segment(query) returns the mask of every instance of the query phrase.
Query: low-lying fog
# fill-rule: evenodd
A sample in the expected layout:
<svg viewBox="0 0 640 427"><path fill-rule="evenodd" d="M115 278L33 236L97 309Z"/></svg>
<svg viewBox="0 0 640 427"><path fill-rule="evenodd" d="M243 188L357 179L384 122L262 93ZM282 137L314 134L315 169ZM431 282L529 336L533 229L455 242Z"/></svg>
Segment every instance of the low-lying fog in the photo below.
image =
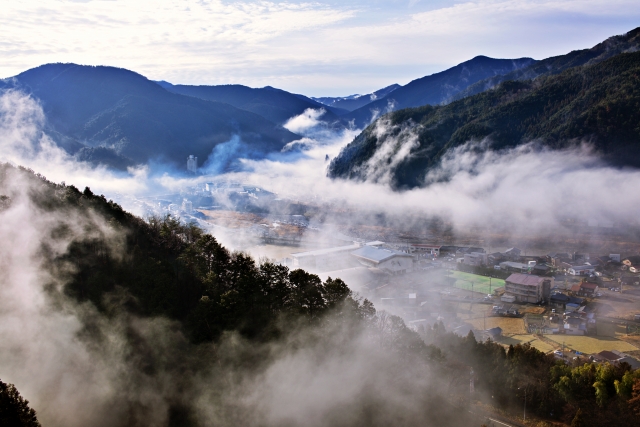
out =
<svg viewBox="0 0 640 427"><path fill-rule="evenodd" d="M610 167L603 163L587 144L580 144L571 149L555 151L539 147L535 142L501 152L476 150L484 141L471 141L447 154L439 168L425 176L427 187L396 193L385 185L385 163L397 163L408 151L413 139L404 134L402 148L395 152L387 152L384 146L367 165L367 173L379 183L332 180L326 177L328 161L359 133L358 129L334 131L322 120L322 110L310 110L299 116L291 118L285 127L304 136L300 141L289 144L282 152L264 160L241 160L242 170L216 176L261 187L279 196L315 206L325 213L322 217L326 224L346 224L362 221L374 223L382 217L386 225L405 229L426 228L430 219L438 217L458 235L476 229L487 232L554 235L555 230L563 230L563 222L568 218L599 223L637 225L637 209L640 199L637 189L640 183L640 171ZM0 160L28 167L54 181L75 185L81 189L88 185L94 192L119 200L127 210L140 214L127 196L134 197L171 193L211 180L211 175L192 176L186 173L186 166L166 166L156 163L131 169L127 172L116 172L77 161L53 143L47 134L44 114L36 101L18 92L7 92L0 99ZM225 147L217 147L206 161L202 162L201 172L218 172ZM233 137L225 146L236 150L241 141ZM384 121L378 121L378 131L383 132L386 125ZM438 176L449 176L447 181L438 180ZM238 245L238 241L228 240L227 244Z"/></svg>
<svg viewBox="0 0 640 427"><path fill-rule="evenodd" d="M273 363L258 377L243 377L239 372L219 372L213 366L206 376L195 376L174 357L173 349L187 345L169 321L160 319L137 319L123 313L106 318L88 303L78 305L54 291L62 286L57 276L44 265L39 249L58 221L69 226L69 238L50 247L54 253L64 253L75 234L105 226L96 218L50 217L21 196L14 199L11 208L0 214L0 379L14 383L38 411L42 423L48 426L125 426L130 419L146 420L139 425L162 425L166 423L168 402L188 400L198 408L198 415L206 425L231 425L242 420L247 425L349 425L346 405L354 401L381 402L390 424L395 416L410 417L419 411L422 396L437 382L435 376L400 378L386 368L396 362L374 352L375 345L361 335L335 353L320 345L302 350L272 349ZM384 218L385 224L402 228L427 227L427 220L438 216L460 234L472 229L553 234L566 216L636 225L640 194L640 171L607 167L585 144L564 152L541 149L534 143L500 153L471 150L483 141L472 141L446 156L440 168L429 177L433 183L425 188L397 193L380 183L333 181L325 177L328 161L359 133L357 129L334 132L322 120L322 111L310 111L287 122L287 127L305 137L269 160L242 160L243 171L225 174L228 179L256 185L289 198L327 210L324 221L332 226ZM15 91L0 96L0 161L26 166L54 181L90 188L96 193L121 199L125 208L136 207L125 203L133 198L174 192L212 179L157 164L141 166L122 173L76 161L50 140L42 108L35 100ZM136 351L122 338L131 332L139 335L151 357L157 358L161 375L149 376L138 370ZM89 320L102 339L100 343L79 335ZM232 336L222 344L232 349L244 345ZM22 183L16 182L3 190L24 194ZM435 175L447 173L452 179L439 183ZM215 157L204 163L212 171L216 169ZM380 177L379 165L372 164L371 173ZM52 291L58 298L53 305L50 300ZM221 235L223 243L235 243ZM228 387L222 396L219 387Z"/></svg>

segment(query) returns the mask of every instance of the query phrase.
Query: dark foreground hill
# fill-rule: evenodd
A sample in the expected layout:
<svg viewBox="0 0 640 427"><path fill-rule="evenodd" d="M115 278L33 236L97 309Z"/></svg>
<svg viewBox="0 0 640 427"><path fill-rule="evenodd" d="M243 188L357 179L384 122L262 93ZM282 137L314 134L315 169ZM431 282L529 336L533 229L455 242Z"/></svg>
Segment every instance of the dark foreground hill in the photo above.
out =
<svg viewBox="0 0 640 427"><path fill-rule="evenodd" d="M66 148L101 147L112 151L111 155L95 150L81 155L98 161L103 156L108 163L146 162L151 159L172 162L182 166L188 155L197 155L202 163L211 153L214 147L238 134L246 146L245 155L259 157L281 149L285 144L299 137L259 115L219 102L213 102L169 92L141 75L124 69L66 64L48 64L24 72L1 83L4 88L15 88L30 94L41 102L52 135L60 135L62 139L73 140L75 144L62 144Z"/></svg>
<svg viewBox="0 0 640 427"><path fill-rule="evenodd" d="M241 85L221 85L213 86L175 85L165 82L157 82L164 88L171 92L211 101L227 103L241 109L258 114L277 124L284 124L288 119L301 114L307 109L325 109L323 120L329 123L339 123L338 115L346 114L347 111L322 104L304 96L290 93L283 90L270 87L260 88L252 88Z"/></svg>
<svg viewBox="0 0 640 427"><path fill-rule="evenodd" d="M530 58L506 59L495 59L484 56L479 56L444 71L414 80L409 83L394 90L386 96L365 105L344 116L344 120L354 120L355 126L362 127L367 125L376 117L395 110L426 105L439 105L446 102L452 97L476 82L498 75L503 75L527 66L536 61Z"/></svg>
<svg viewBox="0 0 640 427"><path fill-rule="evenodd" d="M214 237L168 218L143 221L90 190L55 184L27 170L0 163L0 242L21 238L24 265L3 265L0 276L3 292L12 289L22 295L0 299L0 329L1 379L29 384L29 407L14 388L0 383L0 418L7 426L36 426L35 408L39 421L48 426L91 425L122 427L149 425L165 427L218 426L399 426L450 427L483 425L496 409L513 420L520 416L526 403L527 416L543 426L547 420L564 425L636 427L640 418L640 373L626 364L568 365L526 344L505 347L490 340L477 342L472 332L464 338L448 332L441 322L410 330L400 318L375 310L370 302L354 295L340 279L321 280L315 275L268 262L257 263L245 254L227 251ZM15 314L15 304L29 304L27 319L22 312ZM18 375L37 366L47 375ZM98 389L99 393L89 401L83 396ZM30 274L15 274L27 267ZM20 228L7 227L18 220Z"/></svg>
<svg viewBox="0 0 640 427"><path fill-rule="evenodd" d="M439 107L428 106L394 112L368 127L332 161L329 171L330 177L363 180L377 180L369 172L374 168L388 172L392 177L390 184L396 188L409 188L421 185L426 173L437 164L444 153L468 141L489 138L491 144L487 149L502 149L534 140L553 148L562 148L579 141L590 141L611 164L640 167L640 52L618 55L597 64L571 68L559 74L539 78L533 81L507 81L492 90ZM384 142L387 150L396 151L410 136L416 135L418 141L397 165L390 167L382 163L374 165L369 163ZM384 125L384 131L380 132L378 125Z"/></svg>

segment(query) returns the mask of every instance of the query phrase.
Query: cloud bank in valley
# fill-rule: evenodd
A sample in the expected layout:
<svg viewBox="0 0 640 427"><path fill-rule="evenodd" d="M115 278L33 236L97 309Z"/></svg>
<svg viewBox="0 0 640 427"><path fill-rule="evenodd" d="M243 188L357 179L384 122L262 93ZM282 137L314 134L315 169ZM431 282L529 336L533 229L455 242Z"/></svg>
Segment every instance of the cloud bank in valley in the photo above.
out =
<svg viewBox="0 0 640 427"><path fill-rule="evenodd" d="M519 228L540 229L556 226L561 219L569 217L608 222L635 223L640 198L633 189L640 185L640 171L608 167L586 143L560 152L542 148L534 142L499 152L484 149L487 141L472 141L447 153L438 167L425 176L426 187L395 193L384 182L390 166L403 160L415 141L414 129L410 126L384 141L378 152L365 166L368 179L364 183L326 178L327 158L332 158L360 132L354 128L334 132L322 119L323 110L309 110L288 121L287 125L303 135L303 139L285 148L285 152L265 160L241 159L238 171L219 176L257 185L292 200L345 207L363 215L387 214L405 223L435 216L444 218L458 228L478 226L515 230ZM53 181L71 183L80 188L87 186L108 196L119 193L138 196L179 190L208 179L177 174L162 165L154 165L117 173L77 161L55 145L46 134L43 111L36 101L17 92L9 92L0 97L0 141L3 160L30 167ZM236 138L213 152L211 158L205 162L205 171L221 173L218 163L222 150L236 150L243 142ZM384 121L375 123L380 133L387 132Z"/></svg>

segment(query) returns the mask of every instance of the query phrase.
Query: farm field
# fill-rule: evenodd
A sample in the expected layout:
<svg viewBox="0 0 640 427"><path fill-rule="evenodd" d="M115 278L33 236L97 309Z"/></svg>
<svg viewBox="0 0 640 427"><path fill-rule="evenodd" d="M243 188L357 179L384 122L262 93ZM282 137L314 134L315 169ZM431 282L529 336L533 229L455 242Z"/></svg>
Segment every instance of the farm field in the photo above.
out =
<svg viewBox="0 0 640 427"><path fill-rule="evenodd" d="M540 340L536 336L529 334L518 334L508 337L504 336L497 340L498 343L505 345L513 345L529 343L533 347L544 353L548 353L556 349L552 345Z"/></svg>
<svg viewBox="0 0 640 427"><path fill-rule="evenodd" d="M487 329L498 327L502 329L504 335L526 334L526 330L524 326L524 322L522 318L494 317L478 317L466 320L466 323L472 325L474 329L483 330L485 325Z"/></svg>
<svg viewBox="0 0 640 427"><path fill-rule="evenodd" d="M638 348L627 342L619 340L615 338L609 337L577 336L567 335L546 335L546 338L555 342L561 347L564 341L565 348L579 351L586 354L598 353L605 350L632 351L638 350Z"/></svg>
<svg viewBox="0 0 640 427"><path fill-rule="evenodd" d="M473 282L473 291L484 294L488 294L492 293L494 289L504 286L504 280L495 278L491 278L484 276L463 272L457 271L452 271L451 277L458 279L454 284L455 287L466 290L471 290L471 282Z"/></svg>

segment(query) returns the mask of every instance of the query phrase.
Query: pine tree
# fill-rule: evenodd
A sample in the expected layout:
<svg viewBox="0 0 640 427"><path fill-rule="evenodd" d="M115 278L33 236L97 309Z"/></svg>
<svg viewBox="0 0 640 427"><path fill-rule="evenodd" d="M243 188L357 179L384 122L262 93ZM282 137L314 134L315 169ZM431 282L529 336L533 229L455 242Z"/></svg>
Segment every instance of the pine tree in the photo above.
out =
<svg viewBox="0 0 640 427"><path fill-rule="evenodd" d="M0 380L0 425L4 427L41 427L37 419L35 410L29 408L28 401L23 398L13 384L6 384Z"/></svg>

